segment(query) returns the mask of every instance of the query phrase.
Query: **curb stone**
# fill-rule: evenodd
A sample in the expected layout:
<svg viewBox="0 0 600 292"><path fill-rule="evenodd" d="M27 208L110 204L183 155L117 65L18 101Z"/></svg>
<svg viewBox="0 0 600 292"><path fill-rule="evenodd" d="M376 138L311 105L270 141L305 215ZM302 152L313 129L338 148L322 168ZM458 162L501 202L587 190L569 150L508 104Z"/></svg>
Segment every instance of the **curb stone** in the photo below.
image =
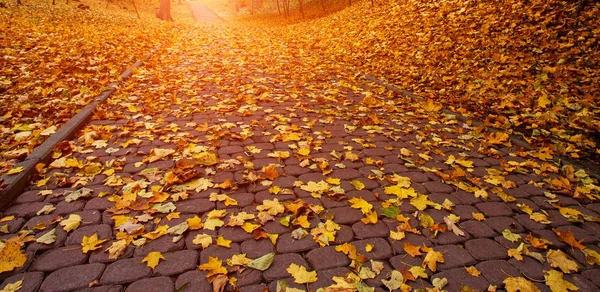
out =
<svg viewBox="0 0 600 292"><path fill-rule="evenodd" d="M17 163L14 167L23 167L23 171L17 174L11 175L4 174L0 179L0 210L3 210L9 206L12 201L18 197L30 182L31 178L35 172L35 165L42 162L47 162L50 158L53 150L57 144L74 136L76 132L85 126L93 114L97 106L102 103L115 92L122 81L128 78L132 75L134 69L143 65L143 62L147 61L158 49L161 45L158 45L146 55L143 60L136 62L126 70L120 74L120 81L111 83L96 97L69 120L65 123L53 134L40 145L33 150L24 161Z"/></svg>

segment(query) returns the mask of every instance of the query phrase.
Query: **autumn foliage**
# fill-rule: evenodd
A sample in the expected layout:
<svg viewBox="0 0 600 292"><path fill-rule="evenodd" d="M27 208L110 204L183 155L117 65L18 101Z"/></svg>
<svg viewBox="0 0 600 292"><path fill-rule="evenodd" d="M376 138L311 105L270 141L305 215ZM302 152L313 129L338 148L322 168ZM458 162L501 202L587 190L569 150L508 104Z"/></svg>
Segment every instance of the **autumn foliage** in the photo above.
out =
<svg viewBox="0 0 600 292"><path fill-rule="evenodd" d="M335 60L361 69L401 88L411 90L424 97L440 101L455 111L484 120L487 125L510 132L521 132L523 138L531 142L552 147L552 153L574 157L586 156L597 161L600 126L599 114L600 74L600 3L592 0L585 6L579 6L580 1L470 1L456 0L446 1L395 0L391 1L376 1L375 7L371 7L370 1L363 1L331 16L295 25L272 28L271 33L288 41L290 45L307 48Z"/></svg>

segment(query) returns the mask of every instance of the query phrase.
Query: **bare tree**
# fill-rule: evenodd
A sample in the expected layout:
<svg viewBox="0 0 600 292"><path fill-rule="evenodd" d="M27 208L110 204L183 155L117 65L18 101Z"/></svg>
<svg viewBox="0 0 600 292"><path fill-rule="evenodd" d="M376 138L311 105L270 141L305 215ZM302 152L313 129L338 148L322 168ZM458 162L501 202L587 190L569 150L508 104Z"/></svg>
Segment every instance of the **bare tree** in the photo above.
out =
<svg viewBox="0 0 600 292"><path fill-rule="evenodd" d="M167 21L173 21L173 19L171 16L171 0L160 0L159 10L156 15L158 18Z"/></svg>
<svg viewBox="0 0 600 292"><path fill-rule="evenodd" d="M304 15L303 4L303 0L298 0L299 4L299 9L301 13L303 19L304 19Z"/></svg>

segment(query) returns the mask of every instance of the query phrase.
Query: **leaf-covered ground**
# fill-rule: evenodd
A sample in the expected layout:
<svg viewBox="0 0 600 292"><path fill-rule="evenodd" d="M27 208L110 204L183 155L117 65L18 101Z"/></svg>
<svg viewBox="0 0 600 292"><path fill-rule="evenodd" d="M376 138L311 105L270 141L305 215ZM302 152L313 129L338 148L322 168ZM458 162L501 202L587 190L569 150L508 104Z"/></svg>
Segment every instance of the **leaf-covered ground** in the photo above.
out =
<svg viewBox="0 0 600 292"><path fill-rule="evenodd" d="M0 288L11 291L71 291L91 288L121 291L238 291L387 291L476 291L543 291L598 291L600 210L598 182L582 170L554 163L549 153L535 149L527 152L511 144L507 133L490 131L442 112L442 104L433 101L421 102L401 97L359 76L352 67L330 62L265 30L239 23L219 22L168 28L169 40L97 110L91 122L72 139L55 147L50 163L39 165L30 185L0 217Z"/></svg>
<svg viewBox="0 0 600 292"><path fill-rule="evenodd" d="M0 98L0 175L4 174L17 162L25 158L30 152L76 113L94 97L112 82L119 80L119 75L135 62L144 58L148 52L159 44L169 40L169 24L156 20L154 16L146 12L140 21L130 6L128 10L120 8L128 6L111 4L106 9L106 2L89 1L90 9L76 8L81 2L72 2L67 6L63 0L52 6L51 1L24 1L25 5L15 5L14 1L6 2L9 7L0 10Z"/></svg>
<svg viewBox="0 0 600 292"><path fill-rule="evenodd" d="M400 87L443 103L455 111L484 120L486 124L510 132L521 132L526 140L548 148L549 153L585 159L597 163L600 126L600 22L600 2L592 1L578 10L580 1L430 1L411 0L407 1L376 1L375 7L370 7L370 1L361 1L355 5L331 16L290 26L283 26L270 30L277 37L288 41L290 45L308 48L335 60L352 65Z"/></svg>

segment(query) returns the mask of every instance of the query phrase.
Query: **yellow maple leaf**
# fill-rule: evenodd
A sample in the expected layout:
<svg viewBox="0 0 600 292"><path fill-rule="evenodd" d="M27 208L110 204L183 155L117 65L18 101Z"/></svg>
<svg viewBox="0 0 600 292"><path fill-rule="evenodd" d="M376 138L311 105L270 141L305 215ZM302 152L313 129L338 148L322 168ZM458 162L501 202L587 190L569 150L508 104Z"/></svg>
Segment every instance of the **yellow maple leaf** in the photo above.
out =
<svg viewBox="0 0 600 292"><path fill-rule="evenodd" d="M293 220L292 223L293 224L297 226L301 226L303 228L308 228L310 227L310 223L308 220L308 219L307 215L301 215Z"/></svg>
<svg viewBox="0 0 600 292"><path fill-rule="evenodd" d="M581 251L584 253L586 261L588 264L593 265L593 264L600 265L600 253L599 253L594 250L589 248L586 248Z"/></svg>
<svg viewBox="0 0 600 292"><path fill-rule="evenodd" d="M164 256L159 252L155 252L157 251L153 252L150 252L147 256L143 258L142 263L146 262L148 267L149 267L153 270L158 265L160 260L166 260Z"/></svg>
<svg viewBox="0 0 600 292"><path fill-rule="evenodd" d="M545 108L552 103L548 97L548 96L544 94L545 95L540 96L537 100L537 105L541 108Z"/></svg>
<svg viewBox="0 0 600 292"><path fill-rule="evenodd" d="M432 272L435 272L437 267L437 263L444 263L444 259L442 253L440 252L435 251L431 248L427 253L423 261L422 265L423 267L427 266Z"/></svg>
<svg viewBox="0 0 600 292"><path fill-rule="evenodd" d="M420 251L420 246L417 246L413 245L409 242L405 242L403 245L403 249L406 253L412 257L414 257L422 255L422 254Z"/></svg>
<svg viewBox="0 0 600 292"><path fill-rule="evenodd" d="M360 182L362 181L356 180L351 180L350 183L356 190L360 190L359 191L364 189L365 187L364 183Z"/></svg>
<svg viewBox="0 0 600 292"><path fill-rule="evenodd" d="M391 239L399 241L400 240L402 240L407 237L403 231L391 231L390 229L390 236L389 236Z"/></svg>
<svg viewBox="0 0 600 292"><path fill-rule="evenodd" d="M68 218L63 220L59 223L63 228L64 230L68 232L76 229L80 224L82 220L81 216L77 214L70 214Z"/></svg>
<svg viewBox="0 0 600 292"><path fill-rule="evenodd" d="M213 240L211 236L207 234L197 234L194 238L192 242L194 244L203 246L202 247L202 248L206 248L212 244Z"/></svg>
<svg viewBox="0 0 600 292"><path fill-rule="evenodd" d="M27 255L23 254L20 248L22 246L18 242L8 241L4 245L0 250L0 273L15 270L13 269L21 267L27 262Z"/></svg>
<svg viewBox="0 0 600 292"><path fill-rule="evenodd" d="M204 225L203 229L208 230L215 230L217 226L218 227L222 227L224 225L224 221L218 218L209 218L204 223Z"/></svg>
<svg viewBox="0 0 600 292"><path fill-rule="evenodd" d="M301 189L305 191L310 192L312 196L316 198L320 198L323 193L328 191L331 187L327 182L322 180L323 181L316 182L310 181L305 185L300 186Z"/></svg>
<svg viewBox="0 0 600 292"><path fill-rule="evenodd" d="M303 284L312 283L317 281L317 276L316 271L312 271L312 272L307 271L306 267L297 265L293 263L291 263L289 267L285 270L294 278L294 282L299 284Z"/></svg>
<svg viewBox="0 0 600 292"><path fill-rule="evenodd" d="M216 243L218 246L227 247L225 248L230 248L230 247L232 240L228 240L226 239L221 235L220 234L217 238Z"/></svg>
<svg viewBox="0 0 600 292"><path fill-rule="evenodd" d="M509 257L513 257L518 260L520 261L524 261L523 260L522 250L521 250L517 248L512 248L507 250L507 253Z"/></svg>
<svg viewBox="0 0 600 292"><path fill-rule="evenodd" d="M90 251L92 251L100 248L102 243L106 242L108 240L106 239L99 239L97 233L92 234L94 235L89 236L89 237L84 235L81 242L82 250L83 253L87 253Z"/></svg>
<svg viewBox="0 0 600 292"><path fill-rule="evenodd" d="M194 217L186 219L186 221L188 224L188 228L191 230L197 230L202 228L203 226L202 220L200 217L196 216L194 216Z"/></svg>
<svg viewBox="0 0 600 292"><path fill-rule="evenodd" d="M418 266L412 266L408 271L410 272L415 279L419 278L428 278L425 268Z"/></svg>
<svg viewBox="0 0 600 292"><path fill-rule="evenodd" d="M376 224L378 221L378 216L375 210L373 210L367 214L360 220L365 224Z"/></svg>
<svg viewBox="0 0 600 292"><path fill-rule="evenodd" d="M427 101L426 102L422 104L422 108L429 112L437 112L441 110L443 106L442 104L436 102L431 99L427 99Z"/></svg>
<svg viewBox="0 0 600 292"><path fill-rule="evenodd" d="M569 290L574 291L579 290L575 285L568 281L563 279L563 273L555 270L551 270L547 271L544 271L544 276L547 286L554 292L566 292Z"/></svg>
<svg viewBox="0 0 600 292"><path fill-rule="evenodd" d="M207 263L199 265L198 268L199 269L204 271L208 271L208 273L205 277L209 278L215 275L219 275L220 274L225 275L227 274L227 270L226 268L222 266L222 261L219 259L215 257L209 256L209 260Z"/></svg>
<svg viewBox="0 0 600 292"><path fill-rule="evenodd" d="M508 140L509 136L507 133L503 132L494 132L490 134L489 134L487 138L487 142L491 144L502 144L506 142Z"/></svg>
<svg viewBox="0 0 600 292"><path fill-rule="evenodd" d="M472 213L472 218L478 221L484 221L485 219L485 215L482 213Z"/></svg>
<svg viewBox="0 0 600 292"><path fill-rule="evenodd" d="M122 240L115 241L111 244L112 245L105 250L105 251L109 252L109 259L116 259L120 256L124 254L128 245L128 241L125 239L120 239Z"/></svg>
<svg viewBox="0 0 600 292"><path fill-rule="evenodd" d="M243 266L253 261L252 260L252 259L247 258L246 254L234 254L231 258L227 260L227 264L230 266Z"/></svg>
<svg viewBox="0 0 600 292"><path fill-rule="evenodd" d="M465 270L471 275L475 277L479 277L481 274L481 272L474 266L468 266L470 267L465 267Z"/></svg>
<svg viewBox="0 0 600 292"><path fill-rule="evenodd" d="M154 240L166 234L169 227L166 225L159 225L154 231L146 233L142 235L143 237L150 240Z"/></svg>
<svg viewBox="0 0 600 292"><path fill-rule="evenodd" d="M431 201L430 201L428 196L427 195L419 194L417 197L413 198L410 200L410 204L414 206L417 210L421 211L426 209L428 205L435 204Z"/></svg>
<svg viewBox="0 0 600 292"><path fill-rule="evenodd" d="M248 233L252 233L252 232L260 227L261 226L257 224L253 224L249 222L244 222L242 226L241 225L242 229Z"/></svg>
<svg viewBox="0 0 600 292"><path fill-rule="evenodd" d="M402 186L397 184L398 185L387 186L383 189L385 194L395 195L400 199L406 199L410 197L414 197L417 195L414 189L412 188L406 188Z"/></svg>
<svg viewBox="0 0 600 292"><path fill-rule="evenodd" d="M196 179L189 182L185 184L187 190L193 190L197 192L202 192L215 185L214 184L211 178L205 178L201 177L201 178Z"/></svg>
<svg viewBox="0 0 600 292"><path fill-rule="evenodd" d="M574 261L569 258L565 253L559 250L554 250L550 249L546 254L546 258L551 267L561 269L563 273L570 273L574 271L578 271L578 264Z"/></svg>
<svg viewBox="0 0 600 292"><path fill-rule="evenodd" d="M355 209L360 209L363 214L368 214L372 211L373 207L372 205L362 198L354 197L347 201L351 204L351 207Z"/></svg>
<svg viewBox="0 0 600 292"><path fill-rule="evenodd" d="M538 292L540 291L535 284L531 282L525 278L521 277L508 277L502 282L505 284L505 288L507 292Z"/></svg>

